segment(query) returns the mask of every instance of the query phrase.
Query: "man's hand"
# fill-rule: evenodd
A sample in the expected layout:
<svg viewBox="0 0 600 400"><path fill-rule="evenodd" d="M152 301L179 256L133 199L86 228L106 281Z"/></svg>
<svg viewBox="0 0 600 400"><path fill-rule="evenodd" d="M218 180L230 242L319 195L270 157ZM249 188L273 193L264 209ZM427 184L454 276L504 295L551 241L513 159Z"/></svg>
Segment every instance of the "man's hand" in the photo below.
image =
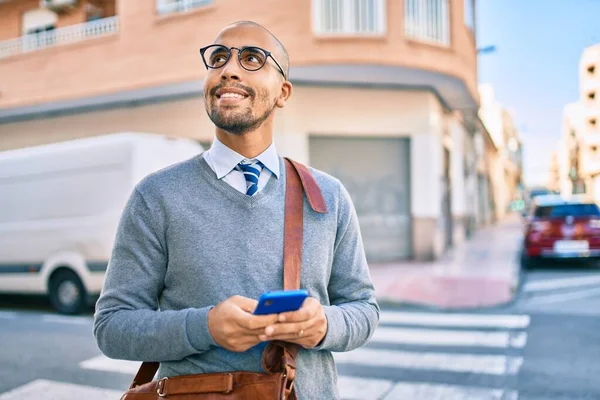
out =
<svg viewBox="0 0 600 400"><path fill-rule="evenodd" d="M240 296L233 296L219 304L210 310L208 314L208 328L210 333L217 344L228 350L236 352L243 352L261 342L259 335L263 334L266 327L275 323L278 321L278 314L267 315L263 316L256 316L252 314L256 307L258 302L256 300Z"/></svg>
<svg viewBox="0 0 600 400"><path fill-rule="evenodd" d="M278 315L277 323L271 324L264 329L264 333L260 335L260 340L264 341L279 340L298 344L308 349L316 347L326 335L327 331L327 320L322 306L318 300L309 297L304 301L302 306L299 310Z"/></svg>

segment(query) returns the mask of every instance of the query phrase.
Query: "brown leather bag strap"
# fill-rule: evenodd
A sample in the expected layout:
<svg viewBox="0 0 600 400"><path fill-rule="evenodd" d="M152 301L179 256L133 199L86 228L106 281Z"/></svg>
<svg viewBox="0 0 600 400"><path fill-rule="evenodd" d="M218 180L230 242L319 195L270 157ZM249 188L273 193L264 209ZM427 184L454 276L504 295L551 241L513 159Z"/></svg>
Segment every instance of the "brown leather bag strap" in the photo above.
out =
<svg viewBox="0 0 600 400"><path fill-rule="evenodd" d="M152 381L155 375L158 370L160 363L158 362L143 362L138 371L132 383L128 389L132 389L137 386L142 385L148 383Z"/></svg>
<svg viewBox="0 0 600 400"><path fill-rule="evenodd" d="M286 190L284 232L284 290L300 289L300 276L302 261L303 229L303 194L306 194L308 202L313 211L320 213L327 213L326 205L318 183L307 167L286 157L285 161L286 169ZM295 360L300 346L291 343L274 341L269 344L263 354L263 367L270 372L276 372L290 368L295 369ZM150 382L154 377L159 367L159 362L143 362L130 387L130 388Z"/></svg>
<svg viewBox="0 0 600 400"><path fill-rule="evenodd" d="M313 211L321 213L328 213L320 188L307 167L285 157L286 171L286 190L284 232L284 264L283 268L284 290L291 290L300 289L303 239L303 220L304 198L302 194L306 194L308 202ZM300 346L292 343L281 341L271 341L263 352L262 361L262 368L271 373L286 372L286 381L284 398L290 400L297 400L294 384L296 373L296 359Z"/></svg>
<svg viewBox="0 0 600 400"><path fill-rule="evenodd" d="M286 157L285 160L289 163L286 163L286 172L288 169L290 163L296 172L295 177L299 177L301 181L303 190L311 207L315 212L325 214L328 212L320 187L312 174L307 167ZM290 176L289 171L286 175L286 180ZM300 197L303 195L300 192Z"/></svg>

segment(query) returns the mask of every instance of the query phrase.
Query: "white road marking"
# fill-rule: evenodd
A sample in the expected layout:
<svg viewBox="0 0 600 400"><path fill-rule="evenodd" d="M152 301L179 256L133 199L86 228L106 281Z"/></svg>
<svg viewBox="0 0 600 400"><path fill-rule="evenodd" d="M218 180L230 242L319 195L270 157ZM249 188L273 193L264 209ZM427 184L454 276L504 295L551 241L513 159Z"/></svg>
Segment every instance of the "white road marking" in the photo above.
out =
<svg viewBox="0 0 600 400"><path fill-rule="evenodd" d="M526 283L523 288L523 292L533 292L565 288L587 286L600 284L600 275L593 275L595 276L577 277L563 278L540 280Z"/></svg>
<svg viewBox="0 0 600 400"><path fill-rule="evenodd" d="M501 355L450 354L446 353L424 352L395 351L365 348L361 348L350 352L334 353L334 359L338 363L391 368L401 368L423 370L430 370L497 375L516 374L522 365L522 357L509 357Z"/></svg>
<svg viewBox="0 0 600 400"><path fill-rule="evenodd" d="M92 323L92 319L85 317L72 317L53 315L44 315L40 318L43 322L58 323L62 323L80 325L86 325Z"/></svg>
<svg viewBox="0 0 600 400"><path fill-rule="evenodd" d="M396 400L400 399L415 400L499 400L516 399L515 392L511 391L507 392L502 389L490 389L455 385L435 384L407 383L398 383L383 400Z"/></svg>
<svg viewBox="0 0 600 400"><path fill-rule="evenodd" d="M520 348L524 347L526 342L527 336L526 332L521 332L514 334L507 332L462 331L458 330L440 330L409 328L393 328L380 326L376 329L371 340L374 342L400 344L423 345L454 346L463 346L505 348L511 347Z"/></svg>
<svg viewBox="0 0 600 400"><path fill-rule="evenodd" d="M17 317L17 313L13 312L4 311L0 311L0 318L5 319L13 319Z"/></svg>
<svg viewBox="0 0 600 400"><path fill-rule="evenodd" d="M380 323L403 324L407 324L423 326L458 327L500 328L511 329L525 328L530 324L530 319L529 315L500 315L478 314L454 314L407 312L398 312L382 311L380 314Z"/></svg>
<svg viewBox="0 0 600 400"><path fill-rule="evenodd" d="M587 298L593 297L600 296L600 288L593 288L595 289L590 289L573 292L557 294L545 295L540 295L523 301L522 305L528 306L531 305L538 305L555 303Z"/></svg>
<svg viewBox="0 0 600 400"><path fill-rule="evenodd" d="M0 400L79 400L83 399L88 400L112 400L119 399L123 393L122 392L101 388L44 380L36 380L0 395Z"/></svg>
<svg viewBox="0 0 600 400"><path fill-rule="evenodd" d="M131 375L132 380L142 363L141 362L124 360L118 360L109 358L104 355L100 355L94 358L81 362L79 365L81 368L95 370L114 372Z"/></svg>
<svg viewBox="0 0 600 400"><path fill-rule="evenodd" d="M338 377L338 389L341 399L346 400L378 400L394 386L394 382L387 380L343 376Z"/></svg>

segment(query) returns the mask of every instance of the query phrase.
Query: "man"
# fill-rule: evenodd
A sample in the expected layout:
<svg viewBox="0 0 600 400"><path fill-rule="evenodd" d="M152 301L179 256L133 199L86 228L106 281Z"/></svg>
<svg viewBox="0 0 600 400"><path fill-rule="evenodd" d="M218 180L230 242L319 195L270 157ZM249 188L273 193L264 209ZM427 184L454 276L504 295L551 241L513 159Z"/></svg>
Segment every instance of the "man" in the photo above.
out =
<svg viewBox="0 0 600 400"><path fill-rule="evenodd" d="M101 295L97 303L94 331L99 347L108 357L142 361L160 361L160 378L189 374L236 371L262 372L261 353L266 341L281 340L302 345L297 360L296 391L299 399L338 399L336 370L331 351L348 351L363 345L372 335L378 323L379 312L365 257L356 214L347 191L338 180L322 172L311 169L323 193L329 213L317 214L305 205L303 255L300 286L311 294L299 310L279 315L256 316L252 313L262 292L282 289L285 182L285 166L273 143L273 122L276 108L283 108L292 94L292 84L287 80L289 64L287 52L281 43L262 26L248 21L231 24L219 33L213 45L202 48L201 55L208 70L204 83L206 111L216 127L215 143L203 154L148 176L134 190L123 213Z"/></svg>

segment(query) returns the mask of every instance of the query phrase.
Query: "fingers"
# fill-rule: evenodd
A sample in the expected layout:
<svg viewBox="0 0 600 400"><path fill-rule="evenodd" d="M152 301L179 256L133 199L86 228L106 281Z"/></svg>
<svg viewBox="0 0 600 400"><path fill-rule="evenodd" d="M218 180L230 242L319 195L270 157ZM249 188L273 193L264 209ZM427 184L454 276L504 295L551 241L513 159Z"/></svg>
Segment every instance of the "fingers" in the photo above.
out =
<svg viewBox="0 0 600 400"><path fill-rule="evenodd" d="M316 298L308 297L303 303L300 309L296 311L288 312L279 314L279 322L298 322L307 321L314 317L318 313L322 306Z"/></svg>
<svg viewBox="0 0 600 400"><path fill-rule="evenodd" d="M259 337L262 340L284 340L292 338L298 338L310 334L313 324L309 321L310 322L294 323L279 323L272 325L266 327Z"/></svg>

